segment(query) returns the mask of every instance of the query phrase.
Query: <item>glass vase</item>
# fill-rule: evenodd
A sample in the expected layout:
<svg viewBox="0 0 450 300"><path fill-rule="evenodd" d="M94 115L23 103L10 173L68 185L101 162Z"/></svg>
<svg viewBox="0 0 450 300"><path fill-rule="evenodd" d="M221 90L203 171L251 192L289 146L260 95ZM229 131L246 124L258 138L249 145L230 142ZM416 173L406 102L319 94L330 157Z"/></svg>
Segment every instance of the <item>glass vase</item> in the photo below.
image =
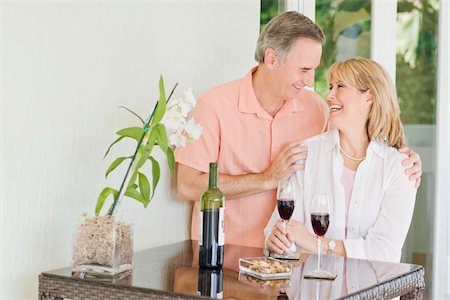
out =
<svg viewBox="0 0 450 300"><path fill-rule="evenodd" d="M116 220L114 217L104 216L94 216L96 217L87 218L82 222L76 230L74 240L73 250L72 271L79 273L90 273L99 275L112 276L132 269L133 265L133 225Z"/></svg>

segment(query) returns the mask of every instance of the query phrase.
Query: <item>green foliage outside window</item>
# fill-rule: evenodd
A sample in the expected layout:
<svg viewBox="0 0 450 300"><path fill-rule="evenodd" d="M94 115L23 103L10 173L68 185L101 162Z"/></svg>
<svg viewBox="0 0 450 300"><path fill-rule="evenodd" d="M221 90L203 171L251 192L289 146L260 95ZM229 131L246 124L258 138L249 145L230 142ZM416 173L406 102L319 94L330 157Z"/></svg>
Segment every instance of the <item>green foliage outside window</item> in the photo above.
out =
<svg viewBox="0 0 450 300"><path fill-rule="evenodd" d="M439 0L398 0L397 36L396 85L402 113L402 119L405 124L435 124L436 86L437 34ZM331 64L337 60L357 56L370 57L371 0L343 0L339 1L321 0L316 0L316 22L324 31L326 38L320 66L316 71L315 82L315 90L324 98L328 89L326 82L326 73ZM279 13L279 0L262 0L260 24L261 28L274 16ZM341 49L339 39L346 41L355 41L355 49L347 53Z"/></svg>
<svg viewBox="0 0 450 300"><path fill-rule="evenodd" d="M271 18L279 14L279 0L261 0L260 22L260 30L261 32L265 25L269 22Z"/></svg>
<svg viewBox="0 0 450 300"><path fill-rule="evenodd" d="M405 0L399 0L397 7L398 14L397 25L397 40L396 81L397 91L400 104L402 120L406 124L435 124L436 80L436 64L438 13L438 0L425 0L421 1ZM370 37L370 22L363 13L364 9L370 16L371 8L371 0L362 1L346 0L342 1L316 0L316 22L323 29L327 39L323 51L321 64L316 73L315 90L324 97L328 89L326 85L326 71L337 58L337 39L339 35L347 37L362 37L360 44L358 45L357 56L370 57ZM362 38L366 32L366 39Z"/></svg>
<svg viewBox="0 0 450 300"><path fill-rule="evenodd" d="M349 0L340 1L316 0L316 23L321 27L325 34L326 38L320 65L315 74L315 91L325 98L328 88L326 81L326 76L328 68L337 60L357 56L370 57L370 26L371 0L363 0L359 1ZM355 49L350 49L353 51L347 52L349 49L340 49L342 44L349 43L352 41Z"/></svg>
<svg viewBox="0 0 450 300"><path fill-rule="evenodd" d="M397 39L398 41L397 47L396 84L402 115L402 119L405 124L435 124L436 84L438 9L439 4L437 0L425 0L421 1L398 1Z"/></svg>

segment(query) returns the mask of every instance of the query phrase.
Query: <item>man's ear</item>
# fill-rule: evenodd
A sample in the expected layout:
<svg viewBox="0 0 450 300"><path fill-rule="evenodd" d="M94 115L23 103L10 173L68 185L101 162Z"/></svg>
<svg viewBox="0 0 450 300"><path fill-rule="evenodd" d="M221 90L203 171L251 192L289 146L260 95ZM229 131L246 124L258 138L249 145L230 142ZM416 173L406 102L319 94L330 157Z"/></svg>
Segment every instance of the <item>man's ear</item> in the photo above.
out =
<svg viewBox="0 0 450 300"><path fill-rule="evenodd" d="M277 57L275 51L271 48L267 48L265 52L264 59L264 63L269 69L273 69L278 63Z"/></svg>

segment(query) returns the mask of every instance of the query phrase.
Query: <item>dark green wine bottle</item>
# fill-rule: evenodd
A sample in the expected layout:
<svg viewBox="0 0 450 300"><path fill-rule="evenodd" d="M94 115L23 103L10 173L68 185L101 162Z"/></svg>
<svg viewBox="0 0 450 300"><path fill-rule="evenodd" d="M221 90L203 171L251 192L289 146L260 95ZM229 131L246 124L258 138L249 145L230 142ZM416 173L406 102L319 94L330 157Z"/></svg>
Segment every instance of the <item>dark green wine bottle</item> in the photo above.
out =
<svg viewBox="0 0 450 300"><path fill-rule="evenodd" d="M202 296L219 299L223 299L223 273L221 268L217 269L205 268L198 268L198 284L197 295Z"/></svg>
<svg viewBox="0 0 450 300"><path fill-rule="evenodd" d="M221 268L223 264L224 250L224 220L225 198L223 194L218 187L218 174L217 163L210 163L209 182L209 187L201 196L200 210L199 235L199 266L203 268Z"/></svg>

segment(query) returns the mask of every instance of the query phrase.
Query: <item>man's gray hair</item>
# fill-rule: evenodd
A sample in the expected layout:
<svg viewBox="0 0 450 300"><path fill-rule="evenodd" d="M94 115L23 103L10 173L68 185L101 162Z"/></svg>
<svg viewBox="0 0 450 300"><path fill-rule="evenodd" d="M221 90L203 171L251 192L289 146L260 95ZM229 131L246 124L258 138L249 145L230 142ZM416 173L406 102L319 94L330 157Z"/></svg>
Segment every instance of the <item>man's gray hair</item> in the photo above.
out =
<svg viewBox="0 0 450 300"><path fill-rule="evenodd" d="M319 26L318 26L307 17L300 13L295 11L290 11L281 14L271 19L269 23L265 27L259 36L255 53L255 58L257 62L262 63L264 62L265 51L269 48L271 48L276 52L278 59L282 62L284 62L290 50L298 38L309 38L314 40L323 44L325 40L324 34Z"/></svg>

